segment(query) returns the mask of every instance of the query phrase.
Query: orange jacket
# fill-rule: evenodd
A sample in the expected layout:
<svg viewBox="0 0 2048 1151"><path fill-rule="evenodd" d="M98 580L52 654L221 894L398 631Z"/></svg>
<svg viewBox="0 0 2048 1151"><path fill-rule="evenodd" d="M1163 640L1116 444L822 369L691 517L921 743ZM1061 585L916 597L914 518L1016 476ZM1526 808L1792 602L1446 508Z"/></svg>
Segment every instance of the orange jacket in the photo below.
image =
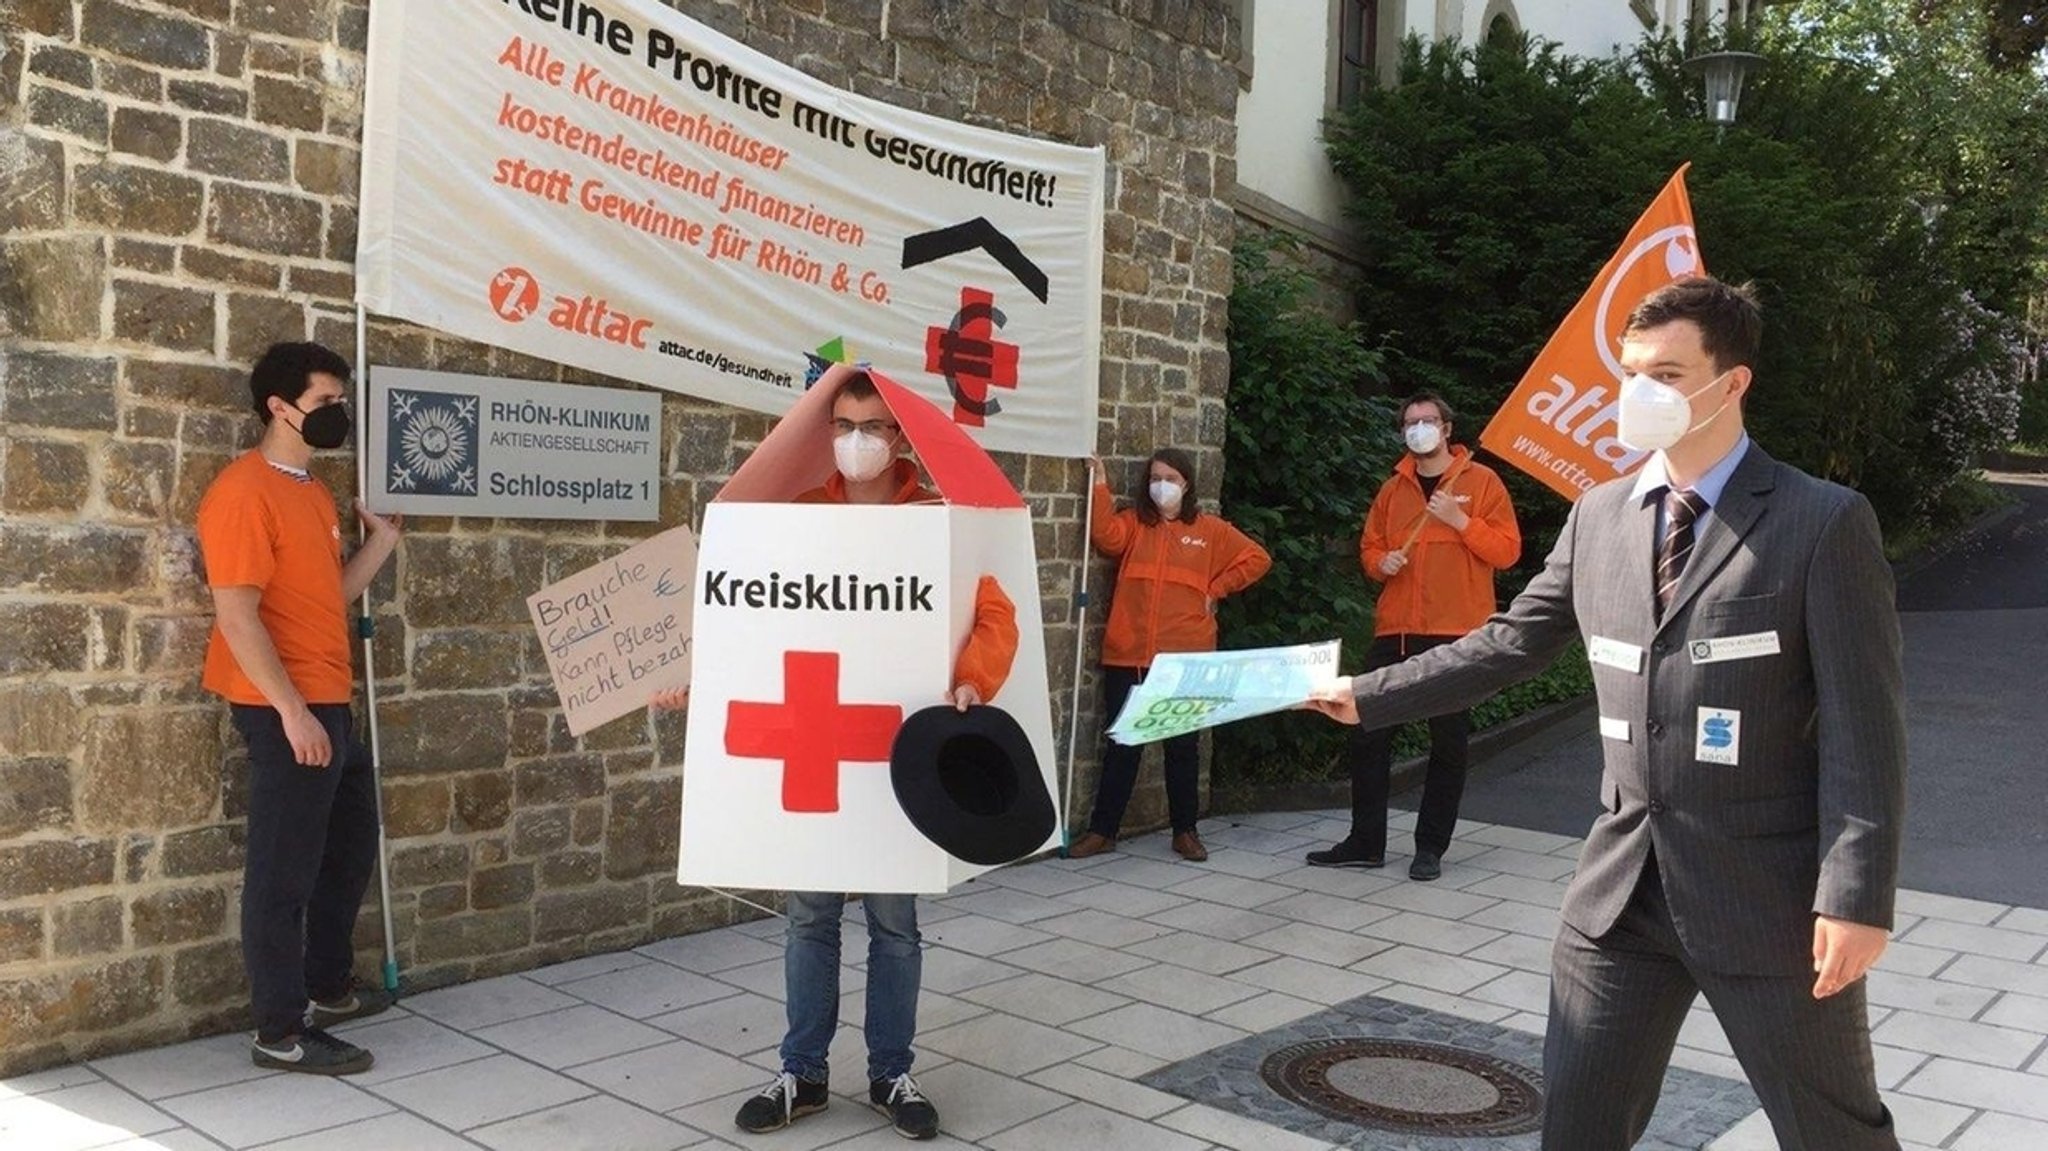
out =
<svg viewBox="0 0 2048 1151"><path fill-rule="evenodd" d="M1098 483L1093 489L1092 542L1098 550L1120 561L1103 643L1103 665L1146 669L1160 652L1214 651L1217 637L1214 602L1252 585L1268 571L1272 561L1264 548L1219 517L1201 513L1192 524L1170 519L1146 526L1132 509L1114 511L1108 486Z"/></svg>
<svg viewBox="0 0 2048 1151"><path fill-rule="evenodd" d="M1477 628L1497 609L1493 572L1514 565L1521 552L1521 536L1506 489L1496 472L1470 458L1467 448L1453 446L1453 462L1440 480L1438 491L1450 490L1471 519L1462 532L1429 514L1412 455L1405 455L1377 494L1366 518L1360 544L1360 560L1369 579L1384 583L1375 611L1375 635L1460 636ZM1422 527L1408 551L1408 565L1390 579L1379 566L1389 553L1401 550L1418 524Z"/></svg>
<svg viewBox="0 0 2048 1151"><path fill-rule="evenodd" d="M1018 649L1019 637L1014 605L993 575L983 574L978 581L972 628L956 660L953 683L973 685L984 703L992 703L1006 680ZM941 496L921 486L917 465L910 460L899 458L892 464L896 490L890 502L897 504L938 502ZM809 504L846 504L845 480L836 470L823 485L799 495L794 502Z"/></svg>

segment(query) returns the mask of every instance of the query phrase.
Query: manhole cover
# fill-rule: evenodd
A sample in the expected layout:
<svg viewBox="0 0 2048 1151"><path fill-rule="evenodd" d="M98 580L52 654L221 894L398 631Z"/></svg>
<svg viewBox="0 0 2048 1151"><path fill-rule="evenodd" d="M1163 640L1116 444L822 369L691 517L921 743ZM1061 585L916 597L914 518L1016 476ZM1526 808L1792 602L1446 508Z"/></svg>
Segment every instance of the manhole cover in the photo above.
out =
<svg viewBox="0 0 2048 1151"><path fill-rule="evenodd" d="M1504 1060L1437 1044L1375 1039L1324 1039L1292 1045L1270 1054L1261 1066L1262 1079L1283 1097L1326 1115L1384 1130L1443 1136L1509 1136L1538 1129L1543 1101L1539 1074Z"/></svg>

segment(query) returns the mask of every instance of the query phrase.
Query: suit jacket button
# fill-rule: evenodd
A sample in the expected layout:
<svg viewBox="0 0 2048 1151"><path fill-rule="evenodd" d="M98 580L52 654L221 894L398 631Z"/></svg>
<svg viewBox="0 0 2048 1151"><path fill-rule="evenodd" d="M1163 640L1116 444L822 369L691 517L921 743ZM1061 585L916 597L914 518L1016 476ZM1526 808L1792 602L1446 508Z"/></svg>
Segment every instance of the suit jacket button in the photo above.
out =
<svg viewBox="0 0 2048 1151"><path fill-rule="evenodd" d="M1666 809L1665 803L1658 801L1651 801L1648 806L1649 811L1653 814L1662 814Z"/></svg>
<svg viewBox="0 0 2048 1151"><path fill-rule="evenodd" d="M1664 731L1664 727L1660 722L1653 719L1646 722L1645 727L1646 731L1654 738L1661 738Z"/></svg>
<svg viewBox="0 0 2048 1151"><path fill-rule="evenodd" d="M1659 640L1653 643L1652 649L1655 654L1660 655L1668 654L1671 649L1670 642L1663 640Z"/></svg>

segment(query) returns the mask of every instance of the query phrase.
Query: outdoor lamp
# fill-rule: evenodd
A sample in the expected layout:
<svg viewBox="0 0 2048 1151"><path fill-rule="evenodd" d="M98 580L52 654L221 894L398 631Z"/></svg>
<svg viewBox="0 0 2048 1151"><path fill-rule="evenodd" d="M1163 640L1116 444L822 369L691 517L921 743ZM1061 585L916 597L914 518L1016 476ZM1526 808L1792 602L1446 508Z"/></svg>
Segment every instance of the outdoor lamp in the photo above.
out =
<svg viewBox="0 0 2048 1151"><path fill-rule="evenodd" d="M1764 57L1755 53L1736 51L1723 51L1703 54L1686 60L1683 66L1688 72L1703 75L1705 82L1708 121L1723 130L1735 121L1743 84L1746 77L1763 63Z"/></svg>

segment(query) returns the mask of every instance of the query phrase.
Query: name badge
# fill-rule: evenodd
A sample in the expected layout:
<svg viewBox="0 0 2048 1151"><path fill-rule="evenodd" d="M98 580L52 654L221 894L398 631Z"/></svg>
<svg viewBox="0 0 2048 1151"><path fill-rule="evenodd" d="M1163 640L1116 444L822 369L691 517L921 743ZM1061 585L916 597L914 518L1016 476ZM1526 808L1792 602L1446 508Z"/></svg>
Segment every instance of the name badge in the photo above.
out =
<svg viewBox="0 0 2048 1151"><path fill-rule="evenodd" d="M1590 639L1588 646L1589 659L1594 663L1616 668L1632 674L1640 674L1643 665L1644 647L1605 637L1595 636Z"/></svg>
<svg viewBox="0 0 2048 1151"><path fill-rule="evenodd" d="M1695 639L1688 643L1691 662L1696 665L1780 654L1779 634L1773 630L1736 636Z"/></svg>
<svg viewBox="0 0 2048 1151"><path fill-rule="evenodd" d="M1599 731L1602 737L1625 743L1631 742L1631 731L1629 722L1625 720L1603 716L1599 718Z"/></svg>
<svg viewBox="0 0 2048 1151"><path fill-rule="evenodd" d="M1699 707L1695 754L1699 762L1721 765L1738 765L1740 714L1738 710L1704 707Z"/></svg>

